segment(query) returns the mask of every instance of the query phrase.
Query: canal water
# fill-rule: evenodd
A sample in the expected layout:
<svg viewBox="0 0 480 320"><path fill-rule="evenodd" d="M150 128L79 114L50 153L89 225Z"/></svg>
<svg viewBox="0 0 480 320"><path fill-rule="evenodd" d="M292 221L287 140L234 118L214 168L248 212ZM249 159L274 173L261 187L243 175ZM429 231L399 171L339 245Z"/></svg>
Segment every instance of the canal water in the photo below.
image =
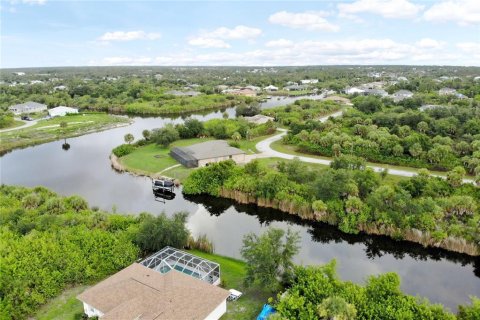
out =
<svg viewBox="0 0 480 320"><path fill-rule="evenodd" d="M181 190L176 189L176 196L173 200L159 201L153 195L149 178L117 173L110 167L109 156L111 149L122 143L125 133L131 133L138 139L144 129L159 128L168 123L182 123L184 118L165 118L135 118L132 125L70 139L67 140L71 147L68 151L62 149L62 140L13 151L0 158L1 183L10 185L35 186L42 185L64 195L78 194L88 200L91 205L106 210L134 214L149 212L156 214L165 212L169 215L179 211L189 211L188 226L194 235L205 234L213 241L216 253L238 258L243 236L248 232L260 233L270 226L285 228L289 227L301 233L301 249L295 260L300 264L323 264L333 259L337 260L339 275L344 279L362 283L368 276L393 271L402 277L402 289L409 294L427 297L430 301L444 304L454 312L459 304L469 303L469 295L480 296L480 259L433 249L426 249L416 244L394 241L385 237L343 234L333 227L324 224L307 222L275 210L262 208L251 205L240 205L228 200L209 197L182 196ZM202 121L222 117L222 110L206 114L191 116ZM262 106L268 107L293 102L295 98L280 99L274 98ZM230 116L234 116L234 107L225 110Z"/></svg>

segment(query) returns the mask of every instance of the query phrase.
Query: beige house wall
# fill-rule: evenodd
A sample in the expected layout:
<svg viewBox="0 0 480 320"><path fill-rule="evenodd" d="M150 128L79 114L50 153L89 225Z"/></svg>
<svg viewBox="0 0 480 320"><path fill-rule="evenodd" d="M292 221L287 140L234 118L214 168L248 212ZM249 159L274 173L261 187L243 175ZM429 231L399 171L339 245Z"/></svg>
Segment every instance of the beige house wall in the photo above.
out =
<svg viewBox="0 0 480 320"><path fill-rule="evenodd" d="M218 162L228 160L230 159L236 162L236 163L240 163L245 161L245 154L240 154L236 155L228 156L212 158L199 160L198 163L198 167L203 167L210 163Z"/></svg>

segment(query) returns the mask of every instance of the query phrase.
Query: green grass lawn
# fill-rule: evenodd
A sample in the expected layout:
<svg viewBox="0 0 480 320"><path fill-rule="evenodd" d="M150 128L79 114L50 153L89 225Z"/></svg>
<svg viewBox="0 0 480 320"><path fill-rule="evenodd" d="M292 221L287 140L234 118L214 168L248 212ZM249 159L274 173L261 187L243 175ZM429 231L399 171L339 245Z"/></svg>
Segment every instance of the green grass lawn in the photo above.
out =
<svg viewBox="0 0 480 320"><path fill-rule="evenodd" d="M262 309L263 304L267 303L269 297L273 296L273 294L262 290L259 288L245 288L243 281L246 275L245 262L233 258L210 254L194 250L190 250L191 253L220 264L221 277L226 283L226 289L235 289L241 291L244 295L234 302L227 302L227 313L221 318L222 320L235 319L255 319Z"/></svg>
<svg viewBox="0 0 480 320"><path fill-rule="evenodd" d="M1 130L14 128L24 125L26 122L18 120L14 120L12 123L5 127L1 128L0 129Z"/></svg>
<svg viewBox="0 0 480 320"><path fill-rule="evenodd" d="M101 113L94 113L90 114L80 114L50 119L41 120L35 125L30 127L12 131L0 133L0 153L8 151L16 148L39 144L59 139L79 136L91 132L105 130L123 124L129 123L128 118ZM67 127L63 128L59 127L61 122L67 122Z"/></svg>
<svg viewBox="0 0 480 320"><path fill-rule="evenodd" d="M80 301L76 299L76 296L85 290L88 286L84 285L80 285L68 289L64 291L61 295L53 299L39 310L33 318L40 320L78 320L82 319L83 311L83 305Z"/></svg>
<svg viewBox="0 0 480 320"><path fill-rule="evenodd" d="M172 166L180 164L176 160L169 155L170 149L174 147L191 145L197 143L212 140L209 138L202 139L198 138L188 139L175 141L167 148L162 147L155 144L154 143L144 146L138 148L131 153L121 158L120 159L120 163L129 171L136 173L148 175L162 173L162 175L177 179L181 181L186 178L193 169L194 168L187 168L181 165L166 171L163 171Z"/></svg>

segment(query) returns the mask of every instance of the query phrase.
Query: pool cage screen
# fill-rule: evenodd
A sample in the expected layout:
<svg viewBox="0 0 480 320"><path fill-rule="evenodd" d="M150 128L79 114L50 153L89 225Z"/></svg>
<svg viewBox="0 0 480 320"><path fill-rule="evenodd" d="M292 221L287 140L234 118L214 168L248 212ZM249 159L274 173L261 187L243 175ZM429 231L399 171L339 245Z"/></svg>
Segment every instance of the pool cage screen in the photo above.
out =
<svg viewBox="0 0 480 320"><path fill-rule="evenodd" d="M220 282L220 268L219 264L210 261L188 253L168 246L148 257L139 263L145 266L162 273L166 273L172 270L176 270L214 285L218 285Z"/></svg>

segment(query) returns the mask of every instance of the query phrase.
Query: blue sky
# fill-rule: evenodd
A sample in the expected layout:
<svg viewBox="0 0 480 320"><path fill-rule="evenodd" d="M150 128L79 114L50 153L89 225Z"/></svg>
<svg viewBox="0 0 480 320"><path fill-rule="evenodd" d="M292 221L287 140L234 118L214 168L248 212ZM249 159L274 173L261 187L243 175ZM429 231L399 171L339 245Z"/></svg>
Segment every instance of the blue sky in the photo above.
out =
<svg viewBox="0 0 480 320"><path fill-rule="evenodd" d="M316 1L301 2L273 1L175 1L65 1L43 0L3 0L1 4L1 64L2 68L17 67L106 65L265 65L398 64L461 65L480 65L480 0L450 0L428 1L394 0Z"/></svg>

